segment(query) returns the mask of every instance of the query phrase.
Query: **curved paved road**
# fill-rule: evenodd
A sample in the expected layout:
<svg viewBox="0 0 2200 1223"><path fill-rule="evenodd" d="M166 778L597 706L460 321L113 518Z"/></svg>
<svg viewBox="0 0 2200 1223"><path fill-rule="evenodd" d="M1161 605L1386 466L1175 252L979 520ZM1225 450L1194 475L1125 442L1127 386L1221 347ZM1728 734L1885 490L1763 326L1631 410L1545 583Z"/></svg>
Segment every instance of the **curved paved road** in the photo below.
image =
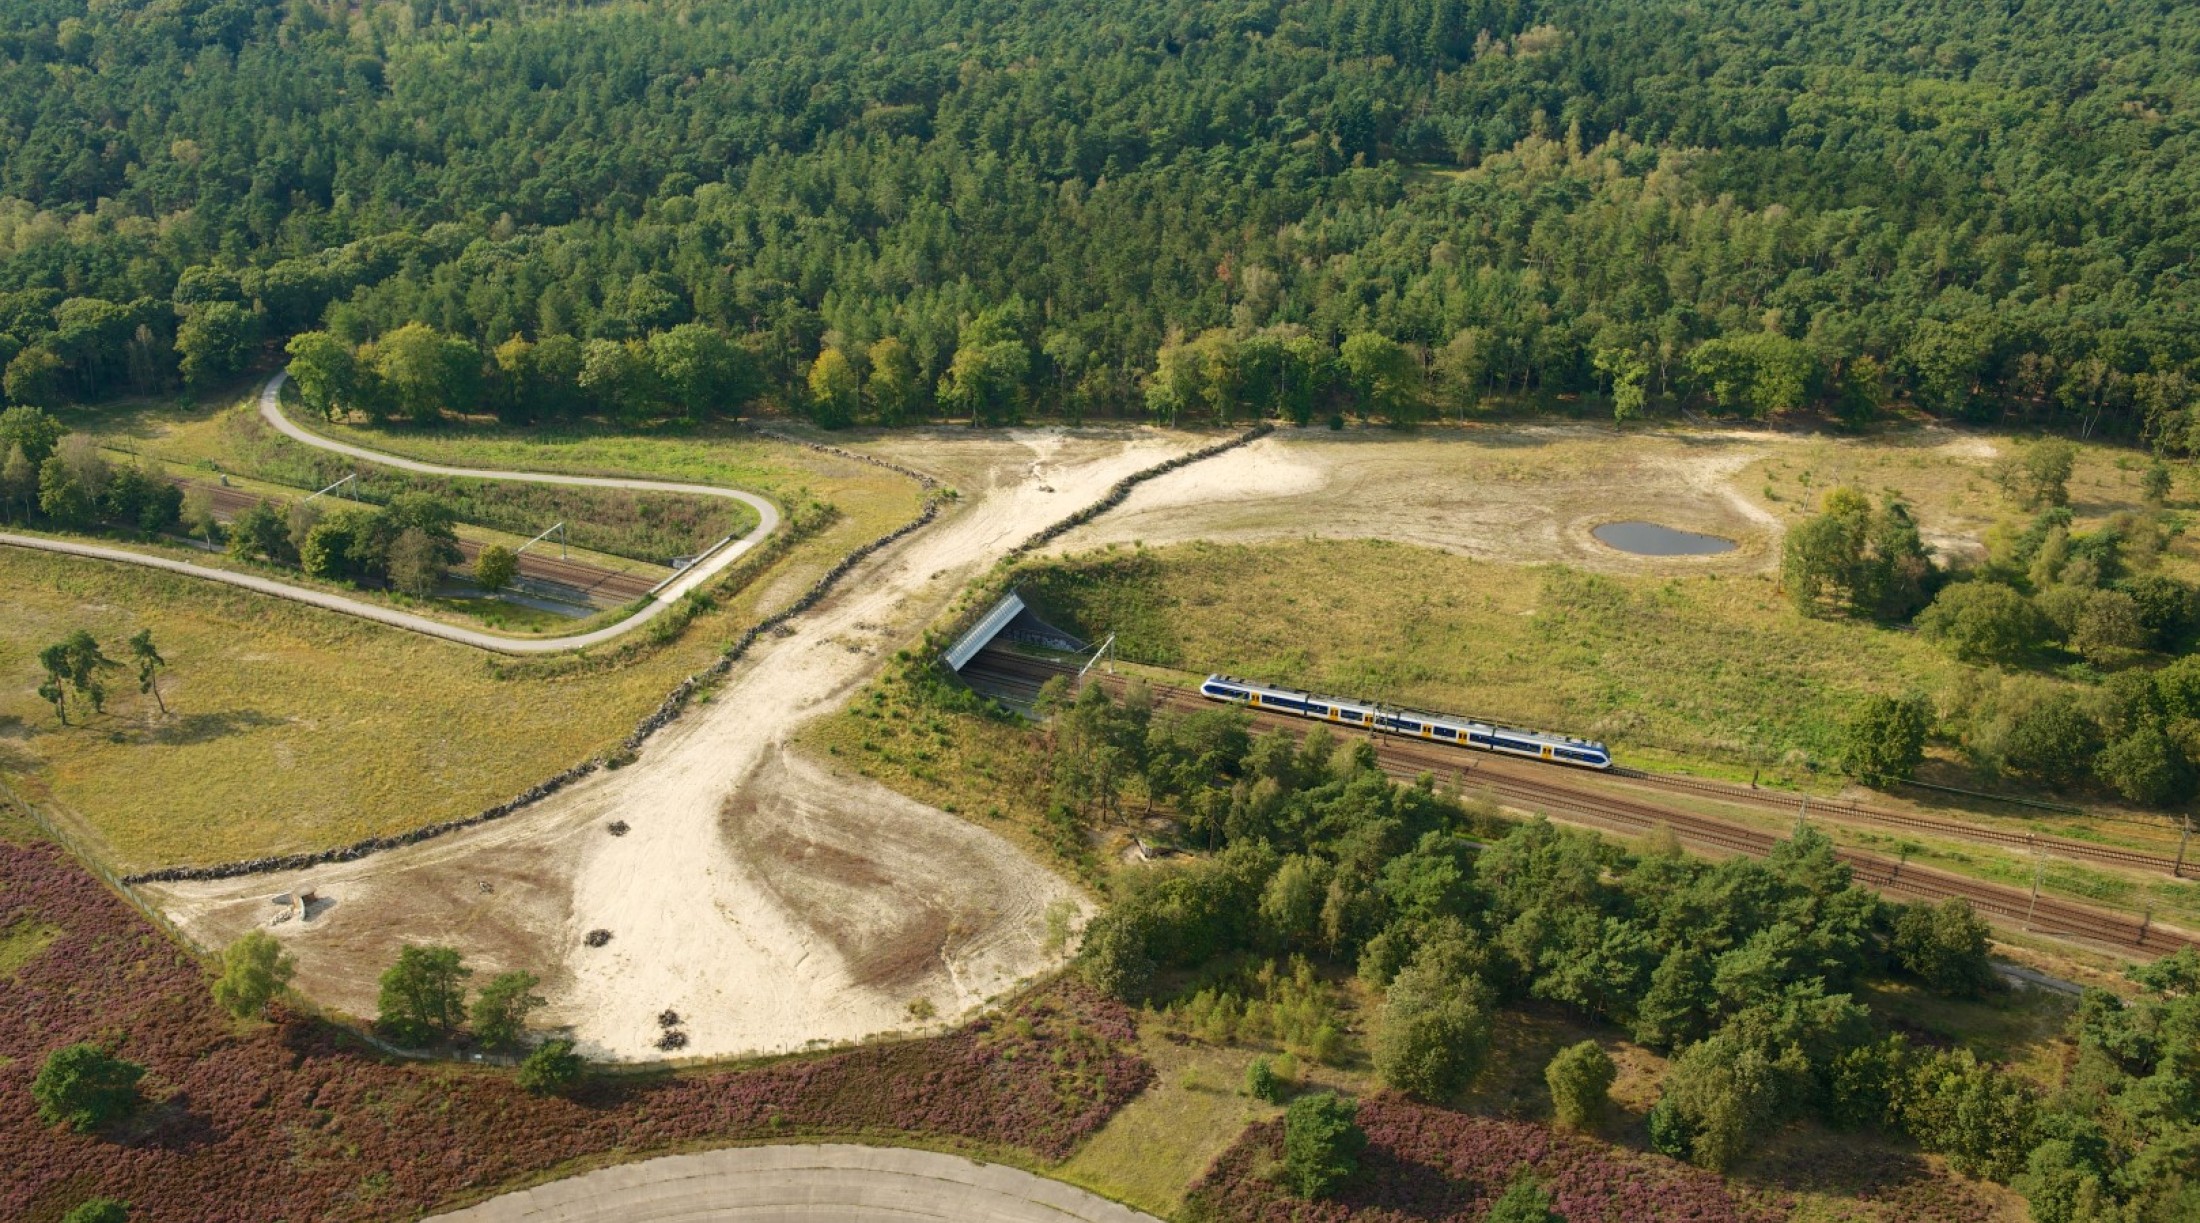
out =
<svg viewBox="0 0 2200 1223"><path fill-rule="evenodd" d="M934 1223L1159 1223L1154 1218L1087 1192L1016 1169L928 1151L836 1144L733 1148L612 1167L506 1195L465 1210L432 1218L441 1223Z"/></svg>
<svg viewBox="0 0 2200 1223"><path fill-rule="evenodd" d="M287 375L278 373L261 390L260 414L282 433L301 443L382 465L432 475L720 496L744 502L759 513L759 525L748 534L709 552L652 595L647 606L618 622L590 632L552 638L514 638L454 625L391 607L249 574L112 547L0 532L0 544L161 569L233 585L488 650L512 654L554 653L603 643L636 629L663 613L682 596L711 580L778 530L781 519L775 505L758 495L726 488L669 481L450 467L407 459L321 437L292 423L280 410L279 391Z"/></svg>

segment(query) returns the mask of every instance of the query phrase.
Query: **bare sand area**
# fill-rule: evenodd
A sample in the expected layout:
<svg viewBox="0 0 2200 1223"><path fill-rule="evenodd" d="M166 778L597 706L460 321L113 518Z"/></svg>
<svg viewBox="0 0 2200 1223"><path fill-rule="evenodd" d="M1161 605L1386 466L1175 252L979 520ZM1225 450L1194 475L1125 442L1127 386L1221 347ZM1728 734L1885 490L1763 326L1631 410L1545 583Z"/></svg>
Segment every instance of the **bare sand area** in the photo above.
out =
<svg viewBox="0 0 2200 1223"><path fill-rule="evenodd" d="M752 650L714 695L651 740L635 763L602 773L506 820L351 863L283 874L147 888L188 936L218 947L256 926L270 929L298 959L298 986L321 1003L366 1016L376 1010L377 978L404 942L452 944L481 975L521 967L544 977L542 1026L567 1028L588 1056L611 1059L661 1058L659 1013L678 1012L686 1057L773 1052L952 1022L1018 981L1049 967L1042 913L1055 902L1089 905L1073 888L994 833L787 752L794 730L838 704L935 616L967 581L1033 531L1094 500L1119 478L1197 445L1196 439L1130 429L1099 435L1034 432L968 434L935 444L956 454L960 501L936 522L847 575L835 596ZM275 898L308 887L322 900L309 917L274 922Z"/></svg>
<svg viewBox="0 0 2200 1223"><path fill-rule="evenodd" d="M1762 571L1777 566L1786 505L1769 503L1750 482L1767 461L1811 447L1814 453L1878 453L1892 446L1921 464L1967 471L1984 466L1979 439L1938 429L1905 439L1849 442L1765 430L1675 430L1620 434L1596 425L1482 425L1402 434L1384 429L1291 429L1144 484L1119 509L1056 541L1054 552L1080 551L1110 543L1242 542L1289 537L1383 538L1509 563L1563 563L1604 572L1677 574ZM1634 520L1731 539L1735 550L1711 555L1646 556L1617 551L1591 535L1600 524ZM1954 506L1919 504L1929 542L1960 543L1978 528Z"/></svg>

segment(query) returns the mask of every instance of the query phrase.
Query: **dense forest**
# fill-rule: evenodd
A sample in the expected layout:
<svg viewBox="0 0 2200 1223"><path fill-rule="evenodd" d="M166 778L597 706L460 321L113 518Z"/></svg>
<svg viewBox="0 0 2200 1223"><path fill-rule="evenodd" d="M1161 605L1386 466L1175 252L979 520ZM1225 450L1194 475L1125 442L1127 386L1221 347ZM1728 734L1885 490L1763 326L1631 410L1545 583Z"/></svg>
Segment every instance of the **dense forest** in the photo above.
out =
<svg viewBox="0 0 2200 1223"><path fill-rule="evenodd" d="M2200 78L2200 10L2163 0L2104 5L2072 0L1635 0L1098 0L822 0L804 6L691 0L19 0L0 12L0 345L10 402L40 403L214 382L266 361L302 332L366 400L387 380L516 414L683 415L699 387L724 411L758 394L839 419L1153 412L1169 418L1447 415L1577 394L1625 413L1682 406L1755 414L1809 409L1863 417L1888 406L2136 437L2179 451L2194 441L2195 84ZM650 339L686 325L725 341L702 379ZM407 350L453 357L424 371L383 341L417 323Z"/></svg>
<svg viewBox="0 0 2200 1223"><path fill-rule="evenodd" d="M2003 988L1988 959L1989 929L1964 903L1894 905L1855 885L1826 835L1804 823L1765 860L1690 861L1672 841L1631 852L1543 821L1508 823L1494 808L1439 791L1429 776L1402 786L1384 776L1368 743L1276 730L1255 736L1239 710L1163 711L1135 684L1117 701L1096 684L1073 695L1056 680L1048 753L1056 817L1082 821L1141 791L1183 817L1186 837L1218 851L1184 867L1131 872L1117 881L1117 901L1086 930L1077 965L1091 983L1127 999L1155 1002L1211 1040L1254 1029L1318 1061L1336 1061L1342 1025L1310 969L1276 970L1282 956L1356 973L1380 1000L1367 1060L1383 1085L1437 1103L1453 1099L1491 1063L1504 1008L1533 998L1619 1030L1672 1058L1647 1128L1657 1150L1726 1170L1788 1121L1808 1117L1839 1129L1874 1128L1906 1135L1962 1172L2011 1184L2041 1223L2131 1223L2192 1219L2200 1208L2192 1103L2200 1072L2200 956L2190 949L2131 971L2136 998L2088 988L2069 1025L2074 1051L2052 1091L1961 1051L1911 1041L1858 999L1869 981L1907 978L1945 997L1988 997Z"/></svg>

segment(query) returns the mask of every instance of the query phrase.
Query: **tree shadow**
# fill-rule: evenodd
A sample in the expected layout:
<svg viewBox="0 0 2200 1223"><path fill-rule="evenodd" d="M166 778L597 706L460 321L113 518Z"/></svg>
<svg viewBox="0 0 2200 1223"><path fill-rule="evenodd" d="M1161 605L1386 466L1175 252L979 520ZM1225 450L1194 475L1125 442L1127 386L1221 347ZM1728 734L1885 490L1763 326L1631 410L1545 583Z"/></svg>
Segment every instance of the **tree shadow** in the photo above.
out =
<svg viewBox="0 0 2200 1223"><path fill-rule="evenodd" d="M1760 1188L1786 1192L1817 1192L1843 1198L1900 1202L1912 1195L1946 1188L1949 1180L1912 1147L1888 1136L1863 1132L1836 1132L1806 1121L1775 1136L1733 1173L1733 1179Z"/></svg>
<svg viewBox="0 0 2200 1223"><path fill-rule="evenodd" d="M283 720L252 709L241 709L176 715L142 735L142 741L169 746L191 745L206 742L251 730L280 724Z"/></svg>
<svg viewBox="0 0 2200 1223"><path fill-rule="evenodd" d="M112 1136L118 1145L133 1149L149 1149L179 1152L191 1152L210 1145L223 1137L210 1116L193 1110L188 1092L179 1092L142 1111L114 1131Z"/></svg>
<svg viewBox="0 0 2200 1223"><path fill-rule="evenodd" d="M1387 1147L1371 1146L1362 1156L1358 1173L1337 1196L1337 1202L1355 1212L1379 1209L1386 1214L1411 1219L1439 1220L1467 1217L1470 1208L1486 1195L1472 1182L1450 1178L1432 1165L1401 1158Z"/></svg>

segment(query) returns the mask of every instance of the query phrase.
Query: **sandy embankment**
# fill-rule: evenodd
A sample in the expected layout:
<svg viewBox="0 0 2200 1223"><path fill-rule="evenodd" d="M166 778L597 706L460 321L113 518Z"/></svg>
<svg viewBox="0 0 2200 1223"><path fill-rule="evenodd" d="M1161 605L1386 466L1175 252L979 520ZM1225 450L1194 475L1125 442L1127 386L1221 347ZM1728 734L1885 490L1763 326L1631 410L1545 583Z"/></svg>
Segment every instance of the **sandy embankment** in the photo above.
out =
<svg viewBox="0 0 2200 1223"><path fill-rule="evenodd" d="M760 642L715 695L651 741L636 764L598 775L511 819L361 861L289 874L148 888L174 921L201 944L218 947L271 917L270 897L309 885L333 903L311 920L269 926L299 960L298 984L310 997L359 1015L374 1013L377 977L403 941L453 944L481 974L522 967L544 976L542 1025L566 1026L591 1057L655 1058L659 1012L678 1011L689 1057L780 1051L913 1026L908 1005L923 998L949 1023L1016 981L1046 968L1041 913L1056 900L1086 905L1073 889L998 836L853 777L840 777L785 750L794 729L835 706L946 604L959 587L1030 533L1100 495L1120 477L1196 445L1196 440L1144 432L1099 437L1024 432L967 441L961 505L861 568L787 636ZM610 931L609 944L591 949L583 940L595 928ZM614 838L605 829L616 818L632 830Z"/></svg>

